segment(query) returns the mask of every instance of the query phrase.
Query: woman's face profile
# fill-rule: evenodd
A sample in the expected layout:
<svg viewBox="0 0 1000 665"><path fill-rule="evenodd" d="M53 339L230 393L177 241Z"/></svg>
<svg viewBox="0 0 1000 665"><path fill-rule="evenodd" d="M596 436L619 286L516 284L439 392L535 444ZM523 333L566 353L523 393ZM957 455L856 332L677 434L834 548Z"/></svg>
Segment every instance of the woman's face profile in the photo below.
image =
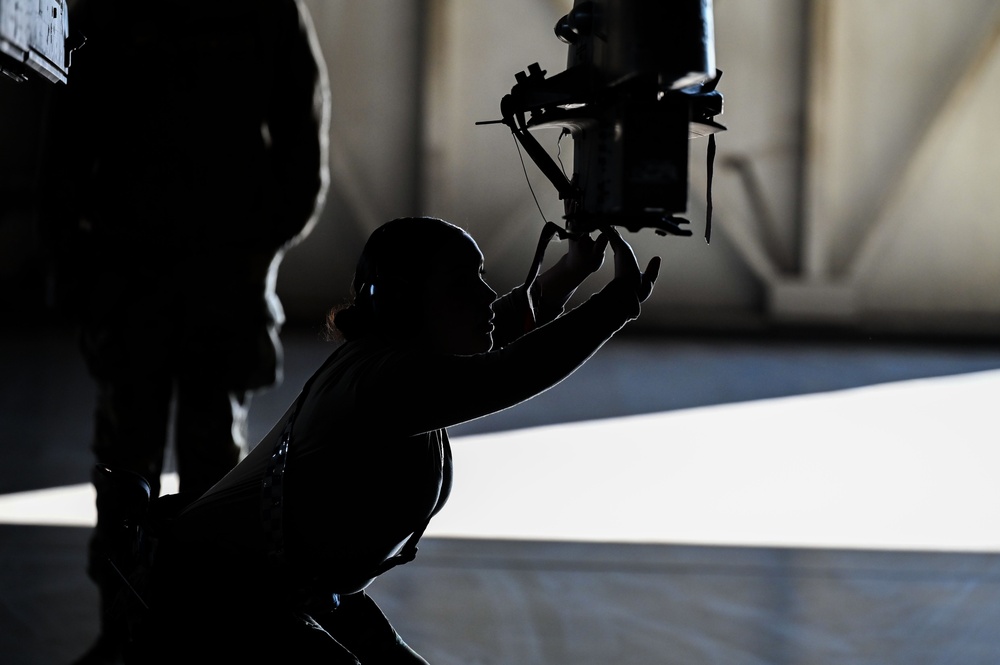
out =
<svg viewBox="0 0 1000 665"><path fill-rule="evenodd" d="M424 340L433 350L451 354L466 355L487 352L492 348L493 316L492 304L498 295L485 281L483 254L471 236L464 234L442 246L434 253L422 296L422 327Z"/></svg>

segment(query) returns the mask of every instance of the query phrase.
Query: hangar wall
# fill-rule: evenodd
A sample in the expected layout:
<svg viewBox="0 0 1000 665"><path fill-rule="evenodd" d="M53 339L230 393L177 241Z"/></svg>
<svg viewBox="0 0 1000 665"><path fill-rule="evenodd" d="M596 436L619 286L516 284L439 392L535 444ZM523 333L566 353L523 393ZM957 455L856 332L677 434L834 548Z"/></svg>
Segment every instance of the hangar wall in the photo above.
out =
<svg viewBox="0 0 1000 665"><path fill-rule="evenodd" d="M630 238L642 261L658 253L665 260L660 282L644 315L644 324L658 328L766 328L797 323L857 331L990 335L1000 332L1000 187L999 134L990 116L1000 100L1000 9L991 0L971 0L945 5L928 0L889 0L873 5L842 0L758 0L752 3L718 0L714 4L717 65L724 73L720 87L725 99L714 184L714 236L710 245L700 237L705 215L705 141L696 139L691 146L689 209L692 238L662 238L645 229ZM524 272L543 219L560 219L561 204L555 191L520 151L505 126L474 124L499 117L499 100L514 84L514 75L536 61L551 75L565 69L566 49L551 29L572 4L570 0L491 2L429 0L409 3L366 2L363 10L348 2L310 2L326 48L334 94L334 194L318 233L289 255L280 283L292 316L322 300L308 276L353 247L374 221L418 209L465 225L480 241L499 289L515 285ZM572 144L553 130L539 130L538 138L553 155L571 164ZM404 153L408 146L419 150L418 160ZM344 226L359 229L346 238Z"/></svg>
<svg viewBox="0 0 1000 665"><path fill-rule="evenodd" d="M714 185L714 234L710 245L701 237L705 214L705 139L692 141L688 214L694 234L691 238L659 237L647 229L629 237L641 261L660 254L665 266L641 324L656 329L766 330L799 323L856 332L995 336L1000 330L1000 159L1000 136L994 116L1000 101L1000 6L991 0L884 0L876 4L836 0L714 0L717 66L725 73L719 87L725 98ZM416 213L441 216L467 227L481 242L495 287L509 288L523 278L543 219L559 219L562 207L556 193L502 125L475 125L499 117L499 100L514 84L514 75L536 61L551 75L565 69L567 47L553 35L554 22L572 6L572 0L507 0L503 3L456 0L307 0L324 50L332 86L331 187L326 209L311 236L287 253L277 284L290 321L317 325L328 307L346 296L354 259L370 229L387 218ZM0 205L1 277L9 294L37 276L37 239L30 233L30 176L35 157L37 104L20 86L4 82L0 88L2 191ZM537 137L553 155L571 164L572 145L554 130L540 130Z"/></svg>

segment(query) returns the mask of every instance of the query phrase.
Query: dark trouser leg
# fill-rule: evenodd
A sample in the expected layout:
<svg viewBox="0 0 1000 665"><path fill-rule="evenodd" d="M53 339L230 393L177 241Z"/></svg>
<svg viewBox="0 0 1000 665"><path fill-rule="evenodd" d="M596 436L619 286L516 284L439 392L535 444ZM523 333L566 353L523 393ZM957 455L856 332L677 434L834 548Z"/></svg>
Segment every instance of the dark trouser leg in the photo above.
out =
<svg viewBox="0 0 1000 665"><path fill-rule="evenodd" d="M312 616L337 640L358 657L362 665L374 664L383 665L428 665L426 661L402 640L375 602L364 591L359 593L341 597L339 608Z"/></svg>
<svg viewBox="0 0 1000 665"><path fill-rule="evenodd" d="M136 378L114 383L98 382L98 388L93 449L97 463L137 473L149 482L153 497L158 496L166 446L173 386L171 377L165 375Z"/></svg>
<svg viewBox="0 0 1000 665"><path fill-rule="evenodd" d="M316 665L359 665L359 660L307 614L269 612L267 608L259 608L248 602L252 615L240 614L241 622L225 615L226 607L216 607L210 598L200 598L202 605L193 612L190 606L177 608L176 615L161 621L162 617L155 614L150 620L159 624L142 628L136 640L125 650L124 661L127 665L177 665L183 663L260 663ZM389 665L390 661L365 661ZM210 611L214 606L217 610L214 614Z"/></svg>
<svg viewBox="0 0 1000 665"><path fill-rule="evenodd" d="M97 463L116 469L138 473L150 484L151 497L159 494L160 480L166 443L171 397L171 381L166 377L151 377L142 381L134 380L124 383L99 383L93 449ZM97 524L91 540L88 572L103 590L107 585L117 590L119 580L107 564L108 547L119 527L114 495L108 493L95 477L95 487L97 491Z"/></svg>
<svg viewBox="0 0 1000 665"><path fill-rule="evenodd" d="M217 386L207 385L196 378L178 379L177 392L175 430L175 445L181 493L200 496L235 466L246 447L247 413L249 406L249 393L233 393Z"/></svg>
<svg viewBox="0 0 1000 665"><path fill-rule="evenodd" d="M290 609L268 579L271 572L262 570L256 563L243 560L238 553L198 542L173 540L169 534L161 540L153 569L145 587L150 610L136 628L134 639L125 652L125 662L129 665L167 665L211 663L358 665L358 660L307 613Z"/></svg>
<svg viewBox="0 0 1000 665"><path fill-rule="evenodd" d="M159 481L166 443L171 396L171 382L167 377L151 378L120 383L98 383L93 450L97 462L115 470L137 473L149 483L153 497L159 493ZM95 473L93 479L96 492L97 523L90 540L88 555L88 574L95 582L100 593L101 632L96 645L85 662L112 662L126 636L124 625L117 615L123 583L119 573L125 573L125 557L130 551L129 533L123 529L121 497L100 474Z"/></svg>

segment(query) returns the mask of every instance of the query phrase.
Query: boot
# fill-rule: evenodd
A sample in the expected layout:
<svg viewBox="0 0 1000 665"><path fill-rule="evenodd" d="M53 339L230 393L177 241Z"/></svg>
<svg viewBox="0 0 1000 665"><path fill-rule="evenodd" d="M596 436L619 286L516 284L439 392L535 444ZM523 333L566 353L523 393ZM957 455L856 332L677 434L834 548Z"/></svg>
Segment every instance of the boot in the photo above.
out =
<svg viewBox="0 0 1000 665"><path fill-rule="evenodd" d="M125 609L128 599L126 595L131 592L126 581L135 555L138 543L140 523L147 511L150 499L150 485L139 474L96 464L91 477L97 493L97 507L98 519L89 544L88 574L98 587L100 598L100 633L92 646L75 661L72 665L119 665L122 661L122 650L128 638L128 620Z"/></svg>

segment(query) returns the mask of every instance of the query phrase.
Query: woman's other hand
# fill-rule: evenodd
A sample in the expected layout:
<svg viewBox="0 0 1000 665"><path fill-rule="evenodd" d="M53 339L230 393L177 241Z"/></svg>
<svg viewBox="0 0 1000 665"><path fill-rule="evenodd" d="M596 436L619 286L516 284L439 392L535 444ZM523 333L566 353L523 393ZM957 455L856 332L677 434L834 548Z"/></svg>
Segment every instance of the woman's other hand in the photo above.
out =
<svg viewBox="0 0 1000 665"><path fill-rule="evenodd" d="M595 240L590 234L569 234L567 251L564 257L566 271L575 276L579 284L590 275L596 272L602 267L605 257L605 251L608 244L608 239L604 234L600 234Z"/></svg>
<svg viewBox="0 0 1000 665"><path fill-rule="evenodd" d="M640 303L644 302L650 295L659 271L661 261L659 256L652 257L644 271L640 271L636 257L631 247L613 226L601 226L601 234L598 240L604 237L604 242L611 245L614 254L615 280L625 284L634 292Z"/></svg>

